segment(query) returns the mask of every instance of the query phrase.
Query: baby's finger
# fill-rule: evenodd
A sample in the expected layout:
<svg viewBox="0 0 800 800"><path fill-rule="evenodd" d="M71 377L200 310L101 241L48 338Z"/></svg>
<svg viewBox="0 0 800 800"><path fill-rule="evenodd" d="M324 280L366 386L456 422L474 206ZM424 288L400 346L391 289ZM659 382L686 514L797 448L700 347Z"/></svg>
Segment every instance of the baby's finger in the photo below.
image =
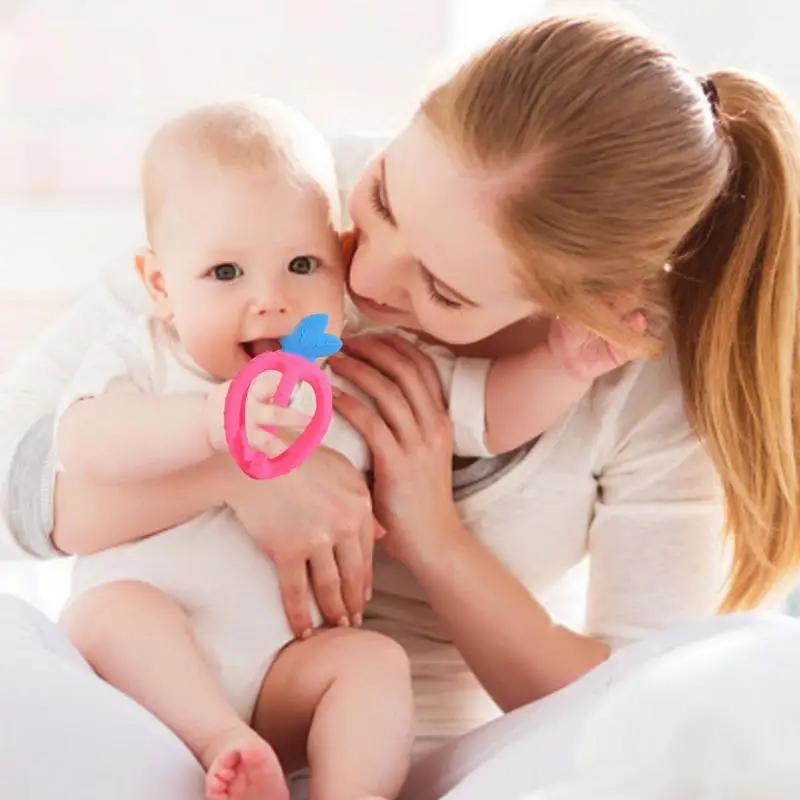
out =
<svg viewBox="0 0 800 800"><path fill-rule="evenodd" d="M259 374L253 381L249 390L249 399L264 401L271 399L277 390L281 380L281 373L271 370Z"/></svg>
<svg viewBox="0 0 800 800"><path fill-rule="evenodd" d="M628 318L627 322L630 328L636 333L645 333L647 327L647 323L644 315L640 312L636 312Z"/></svg>
<svg viewBox="0 0 800 800"><path fill-rule="evenodd" d="M292 408L263 403L256 403L248 410L249 424L258 426L303 429L308 425L311 419L309 415Z"/></svg>
<svg viewBox="0 0 800 800"><path fill-rule="evenodd" d="M248 443L252 449L263 453L271 458L275 458L286 450L288 445L277 436L262 428L258 427L250 427L247 432L247 437Z"/></svg>

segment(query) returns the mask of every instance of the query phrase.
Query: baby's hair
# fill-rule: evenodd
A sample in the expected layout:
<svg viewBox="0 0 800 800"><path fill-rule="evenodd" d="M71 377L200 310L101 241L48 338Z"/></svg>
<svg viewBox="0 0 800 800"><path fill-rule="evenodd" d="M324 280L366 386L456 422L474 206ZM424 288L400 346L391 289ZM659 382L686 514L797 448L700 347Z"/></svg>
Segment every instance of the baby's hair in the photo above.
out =
<svg viewBox="0 0 800 800"><path fill-rule="evenodd" d="M251 171L280 170L300 183L310 183L328 198L333 223L338 226L340 212L333 156L325 139L303 115L273 98L213 104L191 109L168 121L157 130L146 148L142 162L141 180L148 240L152 245L157 224L169 183L175 176L175 171L182 172L208 161L225 169Z"/></svg>

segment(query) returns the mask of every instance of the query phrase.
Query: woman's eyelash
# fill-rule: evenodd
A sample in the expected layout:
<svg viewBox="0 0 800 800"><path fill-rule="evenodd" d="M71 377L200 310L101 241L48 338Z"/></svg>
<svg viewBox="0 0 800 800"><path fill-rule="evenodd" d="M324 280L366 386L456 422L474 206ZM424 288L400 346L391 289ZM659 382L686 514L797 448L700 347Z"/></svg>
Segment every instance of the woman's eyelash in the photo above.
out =
<svg viewBox="0 0 800 800"><path fill-rule="evenodd" d="M432 301L441 306L451 309L460 309L463 304L446 297L440 293L436 287L435 281L432 275L428 272L424 272L424 277L427 287L428 293Z"/></svg>
<svg viewBox="0 0 800 800"><path fill-rule="evenodd" d="M389 222L394 222L390 211L386 207L381 197L381 187L380 182L377 178L373 182L370 188L370 203L373 209L380 217Z"/></svg>

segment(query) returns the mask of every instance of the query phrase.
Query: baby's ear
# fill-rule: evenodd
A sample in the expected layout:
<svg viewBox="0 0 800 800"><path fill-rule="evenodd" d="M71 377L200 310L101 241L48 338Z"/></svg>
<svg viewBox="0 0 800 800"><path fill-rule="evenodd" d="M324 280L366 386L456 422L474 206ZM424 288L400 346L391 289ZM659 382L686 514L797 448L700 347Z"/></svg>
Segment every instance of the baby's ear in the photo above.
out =
<svg viewBox="0 0 800 800"><path fill-rule="evenodd" d="M355 231L351 229L339 233L340 242L344 261L346 266L349 267L356 249L356 243L357 241Z"/></svg>
<svg viewBox="0 0 800 800"><path fill-rule="evenodd" d="M144 280L145 260L148 250L141 250L136 253L134 257L134 263L135 269L141 280Z"/></svg>
<svg viewBox="0 0 800 800"><path fill-rule="evenodd" d="M155 314L162 319L169 320L172 316L172 312L161 267L154 252L149 248L136 254L135 267L144 284L153 306Z"/></svg>

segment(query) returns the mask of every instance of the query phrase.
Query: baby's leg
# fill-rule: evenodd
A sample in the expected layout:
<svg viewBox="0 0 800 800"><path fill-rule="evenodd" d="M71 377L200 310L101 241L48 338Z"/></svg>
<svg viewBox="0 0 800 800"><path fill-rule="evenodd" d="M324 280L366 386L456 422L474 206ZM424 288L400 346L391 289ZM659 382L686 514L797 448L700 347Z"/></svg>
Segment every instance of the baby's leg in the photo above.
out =
<svg viewBox="0 0 800 800"><path fill-rule="evenodd" d="M120 581L96 588L77 599L67 610L62 621L72 641L100 676L155 714L183 740L207 770L206 798L235 798L239 800L286 800L288 791L274 751L234 711L195 644L185 612L171 599L150 585L133 581Z"/></svg>
<svg viewBox="0 0 800 800"><path fill-rule="evenodd" d="M308 641L293 643L280 654L266 677L256 708L254 726L276 749L286 769L293 770L305 765L306 755L311 769L310 800L366 800L370 798L395 798L402 786L408 767L412 742L413 701L408 660L401 647L386 637L366 631L337 629L322 631Z"/></svg>

